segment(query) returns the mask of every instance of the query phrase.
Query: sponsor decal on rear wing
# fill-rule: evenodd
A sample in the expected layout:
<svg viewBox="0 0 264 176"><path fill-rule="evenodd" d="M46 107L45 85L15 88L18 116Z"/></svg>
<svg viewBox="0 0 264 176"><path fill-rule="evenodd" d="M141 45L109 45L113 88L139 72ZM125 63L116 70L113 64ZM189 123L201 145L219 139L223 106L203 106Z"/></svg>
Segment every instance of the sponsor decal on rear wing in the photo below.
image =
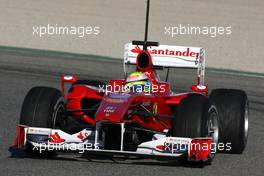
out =
<svg viewBox="0 0 264 176"><path fill-rule="evenodd" d="M152 61L154 66L174 67L189 68L197 68L203 66L204 66L204 56L205 52L203 48L197 47L174 46L168 45L160 45L157 47L148 47L148 49L152 57ZM136 62L136 58L138 54L143 48L142 46L133 45L132 43L127 43L126 45L125 43L124 63L127 64L135 64Z"/></svg>

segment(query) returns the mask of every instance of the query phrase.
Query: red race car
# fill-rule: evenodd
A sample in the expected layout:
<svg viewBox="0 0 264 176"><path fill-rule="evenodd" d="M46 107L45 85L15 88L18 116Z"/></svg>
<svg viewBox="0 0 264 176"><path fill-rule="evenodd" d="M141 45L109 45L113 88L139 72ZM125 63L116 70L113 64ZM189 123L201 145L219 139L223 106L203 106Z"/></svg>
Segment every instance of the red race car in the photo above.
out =
<svg viewBox="0 0 264 176"><path fill-rule="evenodd" d="M33 87L26 96L23 105L14 146L9 149L13 154L19 150L23 150L28 154L39 155L67 151L75 151L93 155L100 154L114 156L152 157L156 158L177 159L206 163L210 163L216 152L242 153L247 143L248 119L249 106L246 93L242 90L220 89L213 90L208 96L208 85L204 84L205 61L204 57L205 53L204 48L160 45L156 42L147 42L149 0L147 6L145 41L134 41L125 45L124 66L126 75L126 79L111 80L106 84L100 81L88 80L78 80L76 76L61 76L62 91L48 87ZM191 91L184 93L176 93L171 90L169 83L160 80L155 69L166 69L168 78L170 68L197 68L197 83L191 86ZM131 73L127 68L131 66L135 68ZM71 87L66 91L66 84Z"/></svg>

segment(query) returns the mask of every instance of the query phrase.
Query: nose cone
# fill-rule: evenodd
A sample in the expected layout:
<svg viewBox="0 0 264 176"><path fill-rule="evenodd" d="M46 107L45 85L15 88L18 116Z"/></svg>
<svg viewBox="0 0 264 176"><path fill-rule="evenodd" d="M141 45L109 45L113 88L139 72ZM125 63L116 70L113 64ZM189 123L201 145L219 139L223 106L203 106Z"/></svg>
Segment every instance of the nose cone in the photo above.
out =
<svg viewBox="0 0 264 176"><path fill-rule="evenodd" d="M97 122L98 121L109 121L113 123L119 123L124 121L124 116L125 116L128 109L130 102L129 104L130 95L128 94L108 94L110 95L105 95L97 112L95 116Z"/></svg>

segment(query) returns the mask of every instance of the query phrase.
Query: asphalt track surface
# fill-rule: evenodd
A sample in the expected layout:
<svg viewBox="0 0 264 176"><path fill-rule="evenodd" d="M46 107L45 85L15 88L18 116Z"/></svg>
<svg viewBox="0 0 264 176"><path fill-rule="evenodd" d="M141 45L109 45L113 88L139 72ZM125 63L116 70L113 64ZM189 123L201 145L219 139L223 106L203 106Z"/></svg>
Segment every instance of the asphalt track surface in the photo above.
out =
<svg viewBox="0 0 264 176"><path fill-rule="evenodd" d="M19 55L12 53L0 53L0 99L0 116L1 120L0 125L0 175L86 175L138 175L162 175L166 176L173 175L255 175L263 175L264 170L263 166L264 124L263 118L264 110L264 77L242 76L210 71L206 72L206 80L211 89L224 87L227 88L241 88L246 91L249 97L250 103L249 135L247 147L243 155L218 154L212 164L203 168L196 168L182 165L176 162L173 163L153 160L130 160L124 161L120 160L100 159L89 160L79 157L79 155L63 155L55 159L11 158L7 148L12 144L16 131L16 125L19 119L20 110L24 98L28 90L34 86L43 86L60 87L60 83L59 76L64 73L70 74L75 73L81 78L107 80L113 78L122 78L123 74L121 61L104 61L93 58L89 58L85 59L81 58L46 57L42 56ZM195 72L183 70L171 72L170 80L176 92L187 90L194 79Z"/></svg>

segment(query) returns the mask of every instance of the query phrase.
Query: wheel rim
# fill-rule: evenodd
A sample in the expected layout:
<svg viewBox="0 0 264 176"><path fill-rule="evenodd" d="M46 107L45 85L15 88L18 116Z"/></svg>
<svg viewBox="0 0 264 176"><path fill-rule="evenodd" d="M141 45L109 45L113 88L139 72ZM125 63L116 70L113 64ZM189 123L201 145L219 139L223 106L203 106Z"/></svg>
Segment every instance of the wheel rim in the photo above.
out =
<svg viewBox="0 0 264 176"><path fill-rule="evenodd" d="M219 124L216 111L214 111L210 113L208 120L208 136L212 138L212 141L214 145L217 145L218 144L219 134Z"/></svg>
<svg viewBox="0 0 264 176"><path fill-rule="evenodd" d="M53 115L53 119L52 128L55 128L53 129L61 127L62 123L66 122L65 121L65 108L63 104L64 103L60 103L54 111Z"/></svg>
<svg viewBox="0 0 264 176"><path fill-rule="evenodd" d="M248 120L249 114L249 108L248 101L245 106L245 112L244 127L244 138L245 144L247 142L248 132L248 128L249 124Z"/></svg>

